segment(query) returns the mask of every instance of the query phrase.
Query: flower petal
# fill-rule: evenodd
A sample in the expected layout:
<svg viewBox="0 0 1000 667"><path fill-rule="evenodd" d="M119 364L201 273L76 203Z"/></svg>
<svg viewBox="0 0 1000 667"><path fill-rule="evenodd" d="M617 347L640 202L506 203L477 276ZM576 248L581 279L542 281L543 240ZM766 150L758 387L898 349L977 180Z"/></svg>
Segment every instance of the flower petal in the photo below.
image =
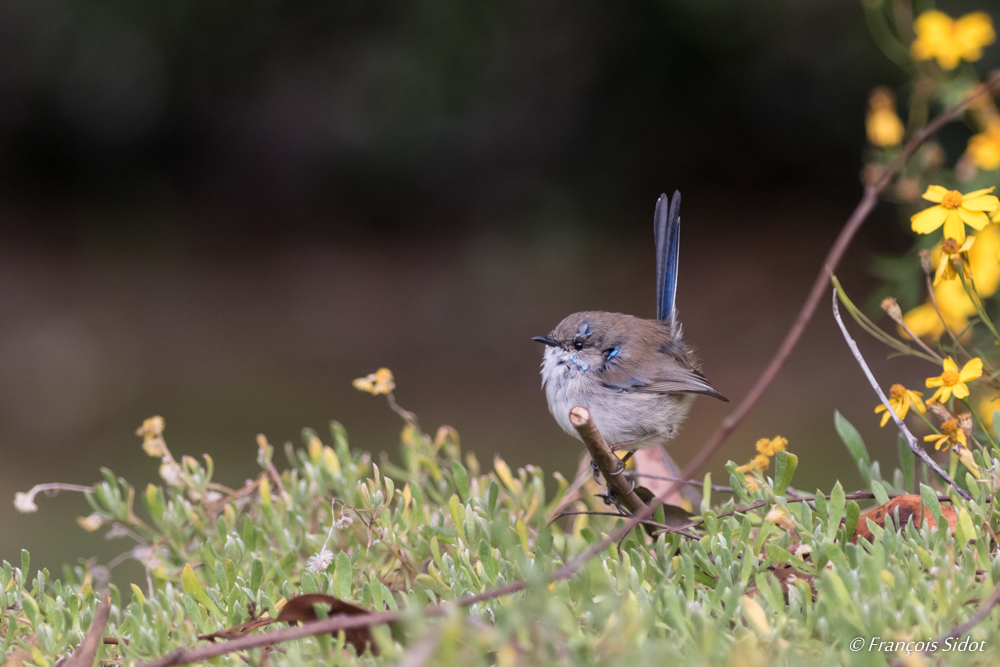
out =
<svg viewBox="0 0 1000 667"><path fill-rule="evenodd" d="M977 230L981 230L990 222L987 214L979 211L973 211L963 208L956 209L957 210L962 220L967 224Z"/></svg>
<svg viewBox="0 0 1000 667"><path fill-rule="evenodd" d="M949 190L939 185L931 185L922 196L926 200L940 204L944 196Z"/></svg>
<svg viewBox="0 0 1000 667"><path fill-rule="evenodd" d="M1000 204L998 197L991 195L985 195L972 198L965 198L960 206L969 210L994 212Z"/></svg>
<svg viewBox="0 0 1000 667"><path fill-rule="evenodd" d="M976 198L990 193L995 190L995 186L991 186L991 187L973 191L963 195L963 204L970 199Z"/></svg>
<svg viewBox="0 0 1000 667"><path fill-rule="evenodd" d="M963 243L966 237L965 226L961 215L962 211L961 209L948 210L948 214L945 220L943 233L945 238L954 238L959 244Z"/></svg>
<svg viewBox="0 0 1000 667"><path fill-rule="evenodd" d="M958 399L963 399L968 397L970 392L967 385L963 382L959 382L951 388L953 395Z"/></svg>
<svg viewBox="0 0 1000 667"><path fill-rule="evenodd" d="M931 233L940 227L948 216L948 210L940 206L933 206L919 212L911 217L912 231L923 234Z"/></svg>
<svg viewBox="0 0 1000 667"><path fill-rule="evenodd" d="M964 365L959 375L961 383L976 379L982 376L983 364L982 359L977 357L972 359Z"/></svg>
<svg viewBox="0 0 1000 667"><path fill-rule="evenodd" d="M943 378L939 377L926 378L926 385L928 388L939 387L943 386ZM935 396L937 393L935 391Z"/></svg>
<svg viewBox="0 0 1000 667"><path fill-rule="evenodd" d="M952 357L948 356L943 360L942 365L944 371L958 371L958 367L956 363Z"/></svg>
<svg viewBox="0 0 1000 667"><path fill-rule="evenodd" d="M890 414L887 410L883 415L880 422L880 427L884 427L888 422L890 418Z"/></svg>

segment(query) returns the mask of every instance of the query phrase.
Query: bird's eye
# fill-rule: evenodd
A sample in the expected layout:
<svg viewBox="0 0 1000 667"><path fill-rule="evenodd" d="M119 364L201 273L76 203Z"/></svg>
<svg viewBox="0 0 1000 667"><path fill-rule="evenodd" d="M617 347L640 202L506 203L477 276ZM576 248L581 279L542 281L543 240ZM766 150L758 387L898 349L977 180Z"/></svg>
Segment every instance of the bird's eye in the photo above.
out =
<svg viewBox="0 0 1000 667"><path fill-rule="evenodd" d="M584 346L583 342L579 340L576 340L573 345L574 349L579 350L581 350Z"/></svg>

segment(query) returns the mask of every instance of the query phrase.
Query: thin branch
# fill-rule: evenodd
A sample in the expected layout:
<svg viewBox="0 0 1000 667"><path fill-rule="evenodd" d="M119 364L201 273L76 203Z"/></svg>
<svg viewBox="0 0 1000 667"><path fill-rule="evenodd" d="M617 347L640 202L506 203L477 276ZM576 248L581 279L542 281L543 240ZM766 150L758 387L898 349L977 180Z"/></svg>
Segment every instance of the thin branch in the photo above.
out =
<svg viewBox="0 0 1000 667"><path fill-rule="evenodd" d="M633 514L646 506L629 484L624 473L625 467L621 460L610 451L593 421L589 410L581 406L571 408L569 419L589 451L593 461L604 477L612 498L617 501Z"/></svg>
<svg viewBox="0 0 1000 667"><path fill-rule="evenodd" d="M648 473L632 472L630 474L635 477L643 477L681 483L687 485L699 488L703 488L705 482L692 479L685 479L677 477L657 475ZM711 484L711 489L715 491L726 492L733 492L732 487L728 486Z"/></svg>
<svg viewBox="0 0 1000 667"><path fill-rule="evenodd" d="M971 495L960 487L927 453L925 449L919 445L916 439L908 429L903 421L896 414L863 357L856 343L850 335L839 313L837 291L833 289L832 296L832 306L833 314L844 337L855 358L880 400L907 441L911 451L944 480L954 487L961 496L967 500L972 500Z"/></svg>
<svg viewBox="0 0 1000 667"><path fill-rule="evenodd" d="M744 513L766 506L770 501L760 500L750 505L738 508L715 515L717 519L737 514ZM681 526L666 528L656 531L656 534L668 534L696 527L704 523L704 519L700 519ZM856 492L845 495L845 500L866 500L875 499L875 494L868 492ZM799 496L785 499L786 503L804 502L808 504L815 500L818 496ZM938 495L938 501L952 502L951 497ZM907 495L916 495L914 494L887 494L890 499ZM823 495L824 498L829 499L831 495Z"/></svg>
<svg viewBox="0 0 1000 667"><path fill-rule="evenodd" d="M439 644L441 636L441 628L436 625L432 625L426 632L410 645L400 661L397 663L397 667L423 667L431 657Z"/></svg>
<svg viewBox="0 0 1000 667"><path fill-rule="evenodd" d="M947 633L930 644L937 647L934 651L924 650L923 654L930 655L941 649L949 639L954 639L968 634L974 627L987 618L1000 601L1000 586L997 586L986 600L980 606L975 613L966 622L954 627ZM903 667L908 664L913 664L908 660L899 659L893 663L892 667Z"/></svg>
<svg viewBox="0 0 1000 667"><path fill-rule="evenodd" d="M110 616L111 598L108 588L108 581L110 574L105 568L95 568L93 575L98 581L98 592L101 601L89 628L83 640L69 658L63 663L65 667L92 667L98 648L103 642L104 631Z"/></svg>
<svg viewBox="0 0 1000 667"><path fill-rule="evenodd" d="M961 343L958 336L950 329L941 312L937 304L932 283L931 278L929 273L925 273L925 280L930 302L943 327L958 349L970 359L973 357L964 347Z"/></svg>

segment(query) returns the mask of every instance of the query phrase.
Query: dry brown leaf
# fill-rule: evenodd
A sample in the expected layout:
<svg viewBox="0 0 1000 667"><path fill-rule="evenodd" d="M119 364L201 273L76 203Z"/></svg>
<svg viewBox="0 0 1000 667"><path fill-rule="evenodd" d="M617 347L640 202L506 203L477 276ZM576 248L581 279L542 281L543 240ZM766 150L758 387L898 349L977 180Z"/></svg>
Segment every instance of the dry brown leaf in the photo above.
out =
<svg viewBox="0 0 1000 667"><path fill-rule="evenodd" d="M315 605L324 604L328 607L327 617L330 618L341 615L365 615L370 613L368 610L326 594L315 593L294 596L283 606L276 620L294 625L300 622L306 624L319 620L315 610ZM380 652L368 626L345 629L346 641L354 647L359 656L363 653L366 646L370 647L372 655L378 656Z"/></svg>
<svg viewBox="0 0 1000 667"><path fill-rule="evenodd" d="M934 518L927 506L922 504L921 496L914 494L907 494L893 498L883 505L868 510L860 516L852 541L856 543L860 537L872 541L874 536L867 526L867 520L871 520L879 526L884 528L886 517L892 518L895 524L895 516L898 508L899 527L905 526L911 518L915 525L919 525L922 518L926 518L930 526L936 526ZM957 514L953 507L946 505L942 505L941 510L950 527L953 535L957 524Z"/></svg>

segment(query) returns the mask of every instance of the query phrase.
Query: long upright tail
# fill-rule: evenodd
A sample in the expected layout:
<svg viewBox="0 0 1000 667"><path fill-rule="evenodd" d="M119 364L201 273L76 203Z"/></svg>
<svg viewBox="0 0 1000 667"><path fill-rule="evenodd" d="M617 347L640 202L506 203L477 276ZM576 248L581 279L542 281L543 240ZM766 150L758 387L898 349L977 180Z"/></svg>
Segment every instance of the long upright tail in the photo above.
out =
<svg viewBox="0 0 1000 667"><path fill-rule="evenodd" d="M676 314L675 303L679 263L680 206L681 198L679 191L675 191L672 202L665 193L657 200L654 222L654 235L656 251L657 299L657 319L675 324Z"/></svg>

